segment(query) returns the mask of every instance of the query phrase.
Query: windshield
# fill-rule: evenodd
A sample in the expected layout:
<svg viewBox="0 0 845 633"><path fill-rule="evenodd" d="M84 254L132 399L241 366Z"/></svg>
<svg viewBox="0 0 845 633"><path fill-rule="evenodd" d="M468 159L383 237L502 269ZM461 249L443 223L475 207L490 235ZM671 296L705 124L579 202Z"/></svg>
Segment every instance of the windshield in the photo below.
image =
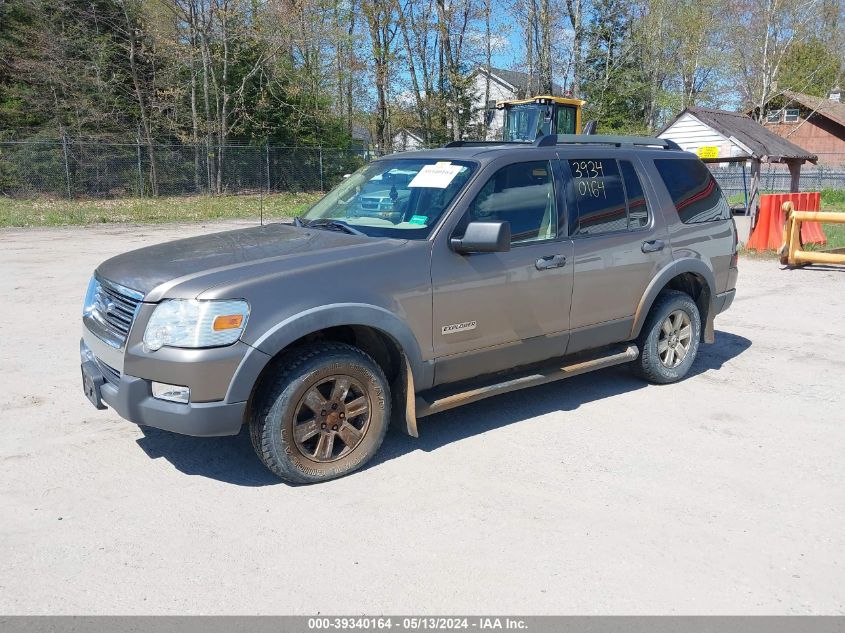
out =
<svg viewBox="0 0 845 633"><path fill-rule="evenodd" d="M537 137L549 132L551 112L550 107L531 103L512 106L508 109L505 125L505 141L534 141Z"/></svg>
<svg viewBox="0 0 845 633"><path fill-rule="evenodd" d="M312 207L302 218L304 224L312 223L316 226L328 220L340 221L367 235L419 239L426 239L433 226L468 180L475 168L474 164L469 162L428 159L389 159L372 162L348 177Z"/></svg>

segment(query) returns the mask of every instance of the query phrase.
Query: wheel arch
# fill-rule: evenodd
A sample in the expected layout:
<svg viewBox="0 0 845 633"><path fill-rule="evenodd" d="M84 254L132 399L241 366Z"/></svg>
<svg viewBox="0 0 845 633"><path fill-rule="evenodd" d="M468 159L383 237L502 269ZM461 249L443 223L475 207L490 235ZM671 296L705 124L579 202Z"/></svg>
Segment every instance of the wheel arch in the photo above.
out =
<svg viewBox="0 0 845 633"><path fill-rule="evenodd" d="M237 402L249 400L266 369L284 353L302 343L321 339L349 343L355 345L373 357L391 381L400 377L405 369L409 371L415 384L425 385L430 378L429 365L423 361L416 339L406 324L392 313L380 307L366 304L343 303L317 307L286 318L266 332L254 342L235 372L226 395L226 402Z"/></svg>
<svg viewBox="0 0 845 633"><path fill-rule="evenodd" d="M714 341L713 323L716 311L714 306L715 290L715 277L713 272L702 260L693 258L684 258L673 261L665 267L652 279L641 299L636 311L630 336L632 340L639 336L646 319L657 297L666 288L682 291L691 296L698 306L703 325L701 336L702 342L710 343Z"/></svg>

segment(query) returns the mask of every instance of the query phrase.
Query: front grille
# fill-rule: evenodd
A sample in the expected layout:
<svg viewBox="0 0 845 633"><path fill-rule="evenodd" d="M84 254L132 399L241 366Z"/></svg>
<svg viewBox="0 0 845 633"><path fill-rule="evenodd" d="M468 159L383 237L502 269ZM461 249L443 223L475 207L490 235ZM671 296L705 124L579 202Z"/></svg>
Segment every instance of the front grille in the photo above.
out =
<svg viewBox="0 0 845 633"><path fill-rule="evenodd" d="M93 333L113 347L121 348L125 343L143 296L138 292L105 280L95 279L92 295L84 319Z"/></svg>
<svg viewBox="0 0 845 633"><path fill-rule="evenodd" d="M106 381L114 385L118 385L120 381L120 372L116 369L107 364L98 358L96 358L96 362Z"/></svg>

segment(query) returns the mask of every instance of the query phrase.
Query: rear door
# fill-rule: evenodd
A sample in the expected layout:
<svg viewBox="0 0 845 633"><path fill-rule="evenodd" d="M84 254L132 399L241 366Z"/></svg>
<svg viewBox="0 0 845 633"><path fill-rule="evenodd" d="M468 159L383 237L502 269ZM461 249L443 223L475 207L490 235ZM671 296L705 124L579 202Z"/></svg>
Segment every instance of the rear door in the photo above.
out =
<svg viewBox="0 0 845 633"><path fill-rule="evenodd" d="M554 152L533 149L533 160L502 160L490 165L467 196L468 202L437 237L432 258L435 372L435 384L442 384L507 369L565 354L569 323L569 303L572 287L572 246L562 222L560 191L555 183L559 168ZM449 238L460 237L469 221L509 221L512 234L511 251L502 253L457 254L449 248Z"/></svg>
<svg viewBox="0 0 845 633"><path fill-rule="evenodd" d="M574 279L568 352L575 352L629 339L635 313L648 284L658 271L672 259L665 222L655 220L654 194L646 180L638 158L634 154L583 150L573 155L567 153L560 158L570 216L570 233L574 249Z"/></svg>
<svg viewBox="0 0 845 633"><path fill-rule="evenodd" d="M655 186L658 194L665 196L664 207L678 211L669 215L671 221L667 223L674 259L693 258L711 263L718 293L734 288L737 274L734 256L736 249L736 230L729 207L715 179L705 164L693 156L670 159L658 158L653 161L657 174Z"/></svg>

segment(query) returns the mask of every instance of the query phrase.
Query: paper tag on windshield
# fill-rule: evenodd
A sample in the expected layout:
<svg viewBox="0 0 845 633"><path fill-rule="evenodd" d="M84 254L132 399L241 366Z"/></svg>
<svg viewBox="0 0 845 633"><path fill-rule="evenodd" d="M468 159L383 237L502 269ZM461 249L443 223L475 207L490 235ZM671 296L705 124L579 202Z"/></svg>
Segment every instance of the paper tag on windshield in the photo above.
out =
<svg viewBox="0 0 845 633"><path fill-rule="evenodd" d="M449 163L440 162L434 165L425 165L411 181L408 186L414 188L437 188L442 189L446 188L463 168L462 166Z"/></svg>

